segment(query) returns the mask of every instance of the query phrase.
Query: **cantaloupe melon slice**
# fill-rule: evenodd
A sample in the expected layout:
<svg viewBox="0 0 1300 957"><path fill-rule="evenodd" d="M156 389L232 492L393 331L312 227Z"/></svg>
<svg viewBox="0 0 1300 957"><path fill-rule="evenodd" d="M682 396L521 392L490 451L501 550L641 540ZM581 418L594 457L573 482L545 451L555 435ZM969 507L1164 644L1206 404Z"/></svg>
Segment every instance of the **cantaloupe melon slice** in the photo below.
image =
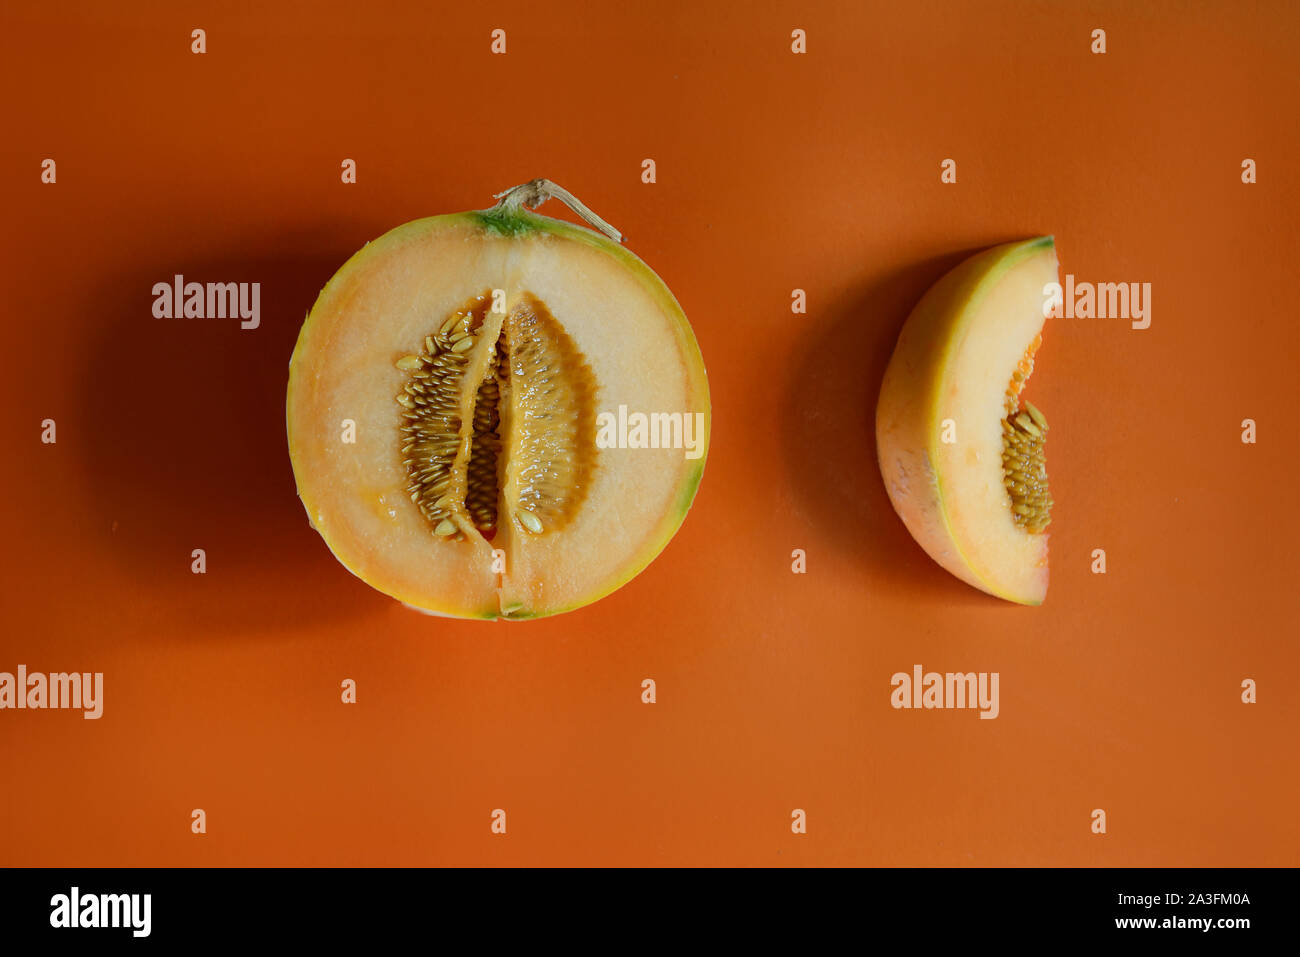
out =
<svg viewBox="0 0 1300 957"><path fill-rule="evenodd" d="M1048 587L1048 523L1051 504L1043 455L1046 421L1032 405L1020 406L1020 393L1030 373L1045 321L1045 288L1057 280L1057 257L1051 236L998 246L971 257L941 278L924 296L903 327L882 384L876 419L878 460L890 499L912 535L935 561L962 580L993 595L1024 604L1041 604Z"/></svg>
<svg viewBox="0 0 1300 957"><path fill-rule="evenodd" d="M393 230L356 253L325 286L301 331L290 365L287 411L289 446L300 497L312 523L344 566L374 587L421 611L458 617L527 618L573 609L607 594L633 578L665 547L689 509L704 468L710 425L709 393L701 354L689 323L671 292L649 268L616 240L619 234L556 185L541 179L506 192L492 209L417 220ZM635 415L657 416L652 433L621 434L629 447L603 447L598 440L606 415L635 423ZM528 207L558 196L603 230L599 232L533 213Z"/></svg>

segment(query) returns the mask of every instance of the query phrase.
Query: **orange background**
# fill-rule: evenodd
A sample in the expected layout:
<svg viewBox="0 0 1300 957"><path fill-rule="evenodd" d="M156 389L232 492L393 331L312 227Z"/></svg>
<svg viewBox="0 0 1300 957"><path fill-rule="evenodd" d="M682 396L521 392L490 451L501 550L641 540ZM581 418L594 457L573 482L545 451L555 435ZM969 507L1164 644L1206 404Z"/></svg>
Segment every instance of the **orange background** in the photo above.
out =
<svg viewBox="0 0 1300 957"><path fill-rule="evenodd" d="M1295 485L1297 186L1300 15L1293 4L1000 4L494 4L281 4L263 11L218 4L6 4L2 17L4 268L2 671L105 671L104 718L59 711L0 711L0 864L875 864L1276 865L1297 863L1296 514L1277 505ZM304 314L331 273L361 244L409 218L489 205L492 193L538 175L555 178L614 224L675 292L695 326L711 377L715 435L701 492L681 532L649 570L613 596L575 613L523 625L422 618L366 587L333 560L296 501L283 430L287 360ZM892 512L875 466L872 409L900 324L927 286L972 250L1046 231L1056 234L1064 277L1153 283L1151 329L1134 333L1124 321L1050 320L1028 395L1051 419L1053 584L1041 609L1014 607L973 591L931 563ZM1001 715L891 709L889 676L914 666L1001 673ZM153 319L151 286L178 272L195 281L260 281L263 325ZM489 54L492 28L507 29L508 55ZM809 314L791 315L791 289L808 290ZM490 834L491 809L507 809L508 835ZM1109 53L1089 53L1092 28L1107 29ZM207 549L208 574L190 574L190 550ZM208 834L190 834L190 809L206 809ZM358 185L339 183L343 158L358 161ZM1241 444L1242 418L1258 420L1258 445ZM1244 677L1259 682L1259 704L1239 702ZM1258 185L1240 183L1242 158L1258 161ZM190 53L191 28L207 29L208 53ZM58 185L39 182L43 158L57 159ZM642 678L657 679L658 704L640 703ZM1095 547L1107 549L1109 574L1089 573ZM45 417L57 419L58 445L38 441ZM345 676L358 681L357 705L339 703ZM941 185L939 164L957 159L958 184ZM791 549L807 550L808 574L791 574ZM791 834L791 809L807 810L808 834ZM808 31L808 54L789 52L794 27ZM1106 809L1109 833L1092 835L1089 813ZM640 183L643 158L657 160L658 183Z"/></svg>

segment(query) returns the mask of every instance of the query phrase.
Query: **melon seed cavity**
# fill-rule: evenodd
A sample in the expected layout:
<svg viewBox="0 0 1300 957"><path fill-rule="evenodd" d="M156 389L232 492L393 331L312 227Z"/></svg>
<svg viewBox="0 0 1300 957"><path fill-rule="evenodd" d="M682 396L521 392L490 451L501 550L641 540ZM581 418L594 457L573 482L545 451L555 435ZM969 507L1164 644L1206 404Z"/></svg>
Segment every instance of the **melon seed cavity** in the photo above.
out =
<svg viewBox="0 0 1300 957"><path fill-rule="evenodd" d="M421 351L394 360L407 379L396 400L400 408L398 446L408 479L406 490L439 539L463 541L474 531L491 541L501 521L512 521L532 537L560 529L574 519L586 497L595 467L595 380L586 361L558 321L538 298L525 292L511 306L494 341L483 333L489 328L490 290L468 301L423 339ZM464 413L471 392L470 413Z"/></svg>
<svg viewBox="0 0 1300 957"><path fill-rule="evenodd" d="M1008 494L1013 519L1017 525L1034 534L1043 532L1050 523L1050 512L1053 502L1049 489L1045 458L1045 443L1048 424L1042 413L1027 400L1022 410L1019 405L1019 394L1033 370L1033 355L1041 344L1041 336L1036 338L1020 361L1007 388L1004 406L1006 414L1001 423L1003 442L1002 461L1004 486Z"/></svg>

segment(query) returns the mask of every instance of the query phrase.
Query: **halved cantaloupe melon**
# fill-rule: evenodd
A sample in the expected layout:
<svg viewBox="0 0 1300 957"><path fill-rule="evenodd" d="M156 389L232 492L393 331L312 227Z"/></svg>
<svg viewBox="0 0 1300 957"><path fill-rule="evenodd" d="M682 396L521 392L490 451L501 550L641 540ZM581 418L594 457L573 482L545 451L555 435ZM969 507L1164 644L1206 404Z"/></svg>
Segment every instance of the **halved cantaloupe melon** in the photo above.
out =
<svg viewBox="0 0 1300 957"><path fill-rule="evenodd" d="M458 617L523 619L573 609L608 594L635 576L662 550L683 521L703 474L711 409L705 371L694 333L675 298L653 271L620 244L621 236L555 183L539 179L504 193L492 209L416 220L393 230L358 251L325 286L304 324L291 360L287 405L289 447L298 491L312 524L344 566L377 589L425 612ZM563 200L602 232L532 213L530 208L554 196Z"/></svg>
<svg viewBox="0 0 1300 957"><path fill-rule="evenodd" d="M1043 445L1047 427L1045 417L1030 404L1020 405L1020 393L1031 372L1045 320L1045 289L1059 277L1053 238L1041 238L998 246L971 257L942 277L916 306L903 327L882 384L876 419L878 460L889 498L912 535L933 559L957 577L990 594L1024 604L1041 604L1048 587L1048 526L1052 501L1048 489Z"/></svg>

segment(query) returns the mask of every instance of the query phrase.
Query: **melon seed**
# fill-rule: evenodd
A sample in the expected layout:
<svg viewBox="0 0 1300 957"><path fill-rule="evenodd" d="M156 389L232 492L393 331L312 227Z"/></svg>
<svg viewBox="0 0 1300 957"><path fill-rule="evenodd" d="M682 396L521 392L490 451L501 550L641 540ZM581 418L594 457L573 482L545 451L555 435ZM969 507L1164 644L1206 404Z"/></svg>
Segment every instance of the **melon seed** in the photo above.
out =
<svg viewBox="0 0 1300 957"><path fill-rule="evenodd" d="M451 351L454 353L464 353L473 347L475 340L466 333L462 333L464 337L454 341Z"/></svg>
<svg viewBox="0 0 1300 957"><path fill-rule="evenodd" d="M516 515L524 526L531 532L535 534L540 534L543 529L542 523L536 515L527 509L520 508L516 510Z"/></svg>
<svg viewBox="0 0 1300 957"><path fill-rule="evenodd" d="M456 525L449 519L443 519L434 529L435 534L441 537L445 537L450 535L457 530Z"/></svg>
<svg viewBox="0 0 1300 957"><path fill-rule="evenodd" d="M420 357L413 355L407 355L396 361L396 367L404 371L412 371L423 367L423 361Z"/></svg>
<svg viewBox="0 0 1300 957"><path fill-rule="evenodd" d="M1016 417L1014 421L1019 428L1030 435L1036 438L1041 437L1042 433L1038 426L1034 423L1030 416L1021 411Z"/></svg>

